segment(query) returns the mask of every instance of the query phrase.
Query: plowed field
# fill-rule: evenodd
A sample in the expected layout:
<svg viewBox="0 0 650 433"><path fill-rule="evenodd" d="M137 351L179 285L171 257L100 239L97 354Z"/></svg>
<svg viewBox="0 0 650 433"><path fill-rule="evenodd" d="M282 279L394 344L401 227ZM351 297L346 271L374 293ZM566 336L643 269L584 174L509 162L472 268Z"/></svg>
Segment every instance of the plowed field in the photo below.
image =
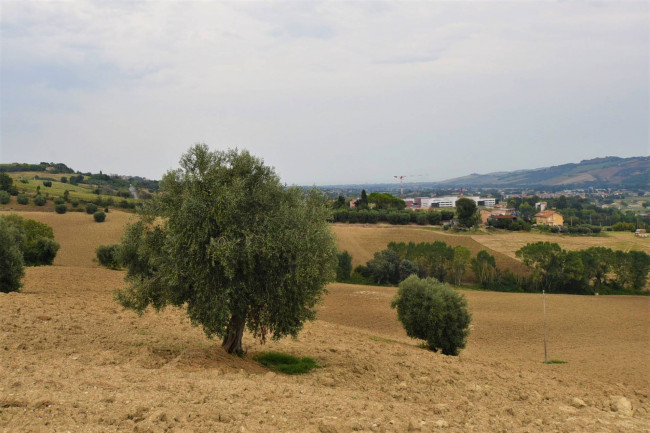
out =
<svg viewBox="0 0 650 433"><path fill-rule="evenodd" d="M297 340L287 339L262 346L247 334L244 343L249 354L241 358L223 354L217 342L206 339L200 330L191 326L180 310L171 308L159 314L150 312L141 317L121 309L112 299L114 289L122 286L123 272L100 269L92 260L95 244L117 242L120 233L109 222L86 226L73 215L51 215L56 235L63 248L53 267L28 268L22 293L0 294L0 432L16 432L166 432L320 432L379 431L494 432L646 432L650 423L649 369L650 347L650 299L646 297L587 297L552 295L547 298L549 355L568 364L543 365L542 299L539 295L478 292L464 292L474 317L467 347L458 358L428 352L404 334L389 306L395 288L331 284L316 321L307 325ZM324 368L296 377L272 373L250 360L254 353L271 349L314 358ZM72 227L82 230L107 230L71 241L63 238L75 235ZM112 213L114 224L118 223L118 212Z"/></svg>

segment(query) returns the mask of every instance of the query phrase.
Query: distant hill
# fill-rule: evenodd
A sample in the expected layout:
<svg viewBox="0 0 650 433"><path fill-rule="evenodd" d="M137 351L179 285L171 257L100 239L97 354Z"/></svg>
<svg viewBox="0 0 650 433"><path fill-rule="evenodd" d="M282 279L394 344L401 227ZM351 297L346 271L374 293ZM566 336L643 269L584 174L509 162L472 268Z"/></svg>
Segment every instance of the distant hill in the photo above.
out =
<svg viewBox="0 0 650 433"><path fill-rule="evenodd" d="M647 188L650 180L650 157L633 157L629 158L611 157L606 157L580 161L580 163L572 163L536 169L505 172L497 172L485 174L473 174L435 183L440 186L508 187L531 186L579 186L602 187L634 187Z"/></svg>

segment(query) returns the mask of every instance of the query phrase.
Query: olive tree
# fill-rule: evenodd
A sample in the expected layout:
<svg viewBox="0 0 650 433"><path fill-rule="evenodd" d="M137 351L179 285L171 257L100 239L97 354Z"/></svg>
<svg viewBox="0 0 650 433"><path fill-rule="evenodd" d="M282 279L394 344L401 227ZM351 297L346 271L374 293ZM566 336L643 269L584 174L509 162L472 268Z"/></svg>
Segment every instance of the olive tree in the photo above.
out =
<svg viewBox="0 0 650 433"><path fill-rule="evenodd" d="M449 286L432 278L420 279L415 275L411 275L400 284L396 295L392 302L390 307L397 309L398 318L403 325L408 336L425 340L429 349L435 351L441 349L443 354L456 356L465 347L471 320L471 315L467 307L467 302L463 295L458 293Z"/></svg>
<svg viewBox="0 0 650 433"><path fill-rule="evenodd" d="M116 293L116 299L124 306L141 313L149 306L159 311L169 304L184 307L193 325L201 326L207 337L222 337L222 347L229 353L241 353L243 332L246 328L263 342L269 335L273 340L289 335L295 337L306 321L315 319L315 306L325 292L325 286L335 275L337 253L332 232L327 223L330 211L326 197L314 189L307 192L300 188L284 186L272 168L246 151L210 151L205 144L194 145L180 160L181 169L168 172L163 178L159 192L142 207L139 220L127 227L122 241L121 260L127 271L128 287Z"/></svg>

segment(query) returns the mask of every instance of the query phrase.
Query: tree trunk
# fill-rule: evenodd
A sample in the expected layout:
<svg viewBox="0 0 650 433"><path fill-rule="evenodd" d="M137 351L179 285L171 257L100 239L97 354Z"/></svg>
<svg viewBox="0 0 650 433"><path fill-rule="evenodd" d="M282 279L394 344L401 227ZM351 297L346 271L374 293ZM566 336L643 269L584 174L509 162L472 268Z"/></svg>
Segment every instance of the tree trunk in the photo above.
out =
<svg viewBox="0 0 650 433"><path fill-rule="evenodd" d="M245 326L245 318L237 315L232 315L228 326L227 333L222 343L222 347L229 353L234 353L239 354L243 353L242 346L242 339Z"/></svg>

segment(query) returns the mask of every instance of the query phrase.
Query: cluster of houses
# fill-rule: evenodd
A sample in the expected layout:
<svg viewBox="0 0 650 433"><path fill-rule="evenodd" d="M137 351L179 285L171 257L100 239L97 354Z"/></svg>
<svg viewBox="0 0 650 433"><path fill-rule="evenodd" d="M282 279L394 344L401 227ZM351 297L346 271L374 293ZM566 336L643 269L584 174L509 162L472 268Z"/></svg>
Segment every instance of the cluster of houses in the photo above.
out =
<svg viewBox="0 0 650 433"><path fill-rule="evenodd" d="M489 219L505 219L516 220L517 216L515 209L510 209L502 205L500 207L495 198L472 196L446 196L442 197L428 197L408 198L404 199L407 208L414 209L445 208L454 207L457 200L462 197L473 200L477 205L483 207L480 211L482 222L487 223ZM547 202L540 202L535 204L539 211L535 216L537 225L562 226L564 222L562 215L555 211L547 209Z"/></svg>
<svg viewBox="0 0 650 433"><path fill-rule="evenodd" d="M492 207L496 205L497 201L495 198L483 198L476 196L446 196L442 197L428 197L406 198L404 199L407 208L414 209L442 208L449 207L455 207L456 201L460 198L467 198L473 200L479 206Z"/></svg>
<svg viewBox="0 0 650 433"><path fill-rule="evenodd" d="M554 210L547 209L547 202L536 203L536 209L539 209L539 212L535 214L536 224L540 225L555 226L562 226L564 222L563 216ZM485 225L488 221L488 219L503 220L517 220L517 215L516 210L511 208L502 207L495 209L480 209L481 220Z"/></svg>

